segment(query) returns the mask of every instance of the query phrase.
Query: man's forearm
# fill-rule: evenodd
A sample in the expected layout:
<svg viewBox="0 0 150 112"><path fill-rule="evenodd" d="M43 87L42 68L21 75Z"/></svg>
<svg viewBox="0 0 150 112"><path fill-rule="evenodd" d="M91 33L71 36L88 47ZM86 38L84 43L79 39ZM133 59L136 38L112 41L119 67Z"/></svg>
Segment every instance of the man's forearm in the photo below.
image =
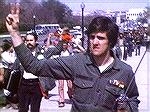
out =
<svg viewBox="0 0 150 112"><path fill-rule="evenodd" d="M16 32L10 32L11 37L13 44L14 47L16 47L20 45L22 42L23 44L23 40L22 39L19 31L14 31Z"/></svg>

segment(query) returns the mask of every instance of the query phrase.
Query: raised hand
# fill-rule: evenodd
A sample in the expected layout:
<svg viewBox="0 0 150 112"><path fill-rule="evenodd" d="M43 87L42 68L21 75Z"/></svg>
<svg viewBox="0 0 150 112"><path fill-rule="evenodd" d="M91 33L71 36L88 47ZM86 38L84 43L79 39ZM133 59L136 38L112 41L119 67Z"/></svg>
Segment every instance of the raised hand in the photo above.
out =
<svg viewBox="0 0 150 112"><path fill-rule="evenodd" d="M19 29L19 18L20 8L20 4L18 3L14 4L13 2L11 5L10 3L10 13L6 18L6 26L9 32L10 33L17 32Z"/></svg>
<svg viewBox="0 0 150 112"><path fill-rule="evenodd" d="M23 43L23 41L20 35L19 30L19 18L20 8L20 4L16 3L17 4L11 4L10 7L10 13L6 18L6 25L7 29L9 32L11 36L11 39L13 43L13 46L16 47L22 43Z"/></svg>

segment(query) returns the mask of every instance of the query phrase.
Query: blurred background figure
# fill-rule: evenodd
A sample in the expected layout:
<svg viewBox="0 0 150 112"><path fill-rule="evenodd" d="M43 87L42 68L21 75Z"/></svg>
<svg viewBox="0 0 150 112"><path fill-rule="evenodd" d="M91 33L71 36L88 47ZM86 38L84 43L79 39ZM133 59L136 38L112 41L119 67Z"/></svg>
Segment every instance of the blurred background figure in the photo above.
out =
<svg viewBox="0 0 150 112"><path fill-rule="evenodd" d="M63 50L60 55L61 56L67 56L72 55L73 51L72 53L72 49L70 44L72 41L72 36L69 32L69 28L68 27L64 27L62 32L61 36L60 36L62 40L66 41L68 43L64 43L63 46ZM64 90L64 80L58 80L58 92L59 94L58 107L64 107L65 105ZM72 82L71 80L66 80L67 84L68 90L67 92L70 99L71 99L72 95L73 95L73 91Z"/></svg>
<svg viewBox="0 0 150 112"><path fill-rule="evenodd" d="M9 90L10 88L9 89L11 78L11 74L14 62L15 62L16 58L16 57L12 44L10 40L4 40L3 43L2 47L3 51L1 54L2 61L2 65L4 70L4 94L6 98L6 104L5 108L9 108L11 107L15 109L19 108L18 107L17 105L18 103L18 99L16 94L18 93L13 93L15 92Z"/></svg>
<svg viewBox="0 0 150 112"><path fill-rule="evenodd" d="M4 89L3 88L4 78L4 69L2 63L2 59L1 54L3 51L2 47L0 45L0 90Z"/></svg>
<svg viewBox="0 0 150 112"><path fill-rule="evenodd" d="M64 80L58 80L58 89L59 97L58 106L60 107L64 107L65 105L64 90ZM60 56L67 56L71 55L71 52L69 50L69 44L68 46L69 42L68 44L64 44L63 47L63 51L62 51ZM67 84L68 90L67 92L70 99L71 99L72 95L73 95L73 91L72 82L71 80L66 80Z"/></svg>
<svg viewBox="0 0 150 112"><path fill-rule="evenodd" d="M135 55L138 56L136 55L140 56L140 51L142 44L142 38L138 32L135 34L135 40L134 38L135 44Z"/></svg>
<svg viewBox="0 0 150 112"><path fill-rule="evenodd" d="M18 93L19 103L19 112L28 112L29 108L29 104L30 106L31 112L38 112L40 111L40 107L41 101L43 95L41 89L40 82L38 78L38 77L31 73L29 73L22 68L24 67L19 67L23 69L21 70L23 75L22 76L21 81L19 87ZM30 49L33 55L39 59L43 59L43 55L42 55L44 51L43 50L41 46L37 43L38 38L35 32L30 33L26 34L25 40L24 40L26 45L28 49ZM20 65L20 63L17 64Z"/></svg>

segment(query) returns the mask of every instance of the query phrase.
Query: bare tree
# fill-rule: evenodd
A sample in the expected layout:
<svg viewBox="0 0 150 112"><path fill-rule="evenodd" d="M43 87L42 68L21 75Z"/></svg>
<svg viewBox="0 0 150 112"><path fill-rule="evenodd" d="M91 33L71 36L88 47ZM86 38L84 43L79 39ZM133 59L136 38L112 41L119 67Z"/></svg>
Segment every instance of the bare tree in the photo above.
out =
<svg viewBox="0 0 150 112"><path fill-rule="evenodd" d="M6 31L5 24L5 18L8 13L8 4L7 6L5 0L0 0L0 33L4 33L2 32Z"/></svg>
<svg viewBox="0 0 150 112"><path fill-rule="evenodd" d="M49 11L48 15L49 14L53 15L49 18L50 22L53 22L61 24L66 24L72 22L72 18L73 14L72 16L72 11L69 7L64 4L63 4L60 2L56 0L46 0L48 1L43 1L42 3L43 7L44 7ZM56 21L53 21L54 20Z"/></svg>
<svg viewBox="0 0 150 112"><path fill-rule="evenodd" d="M21 27L21 28L26 29L32 29L34 24L34 20L33 16L35 15L36 17L36 8L40 6L39 5L36 1L37 0L31 0L33 1L29 0L20 0L21 14L20 13L21 25L20 23Z"/></svg>

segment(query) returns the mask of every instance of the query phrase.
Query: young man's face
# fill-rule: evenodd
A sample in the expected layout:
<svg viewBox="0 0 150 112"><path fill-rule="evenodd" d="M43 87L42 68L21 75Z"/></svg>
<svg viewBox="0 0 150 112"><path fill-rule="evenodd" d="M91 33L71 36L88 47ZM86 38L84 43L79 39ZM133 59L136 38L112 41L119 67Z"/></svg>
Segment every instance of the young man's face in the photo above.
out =
<svg viewBox="0 0 150 112"><path fill-rule="evenodd" d="M27 35L26 40L25 41L28 48L31 49L35 48L36 44L36 41L33 35Z"/></svg>
<svg viewBox="0 0 150 112"><path fill-rule="evenodd" d="M96 32L98 33L94 33L90 34L89 40L90 42L90 52L95 56L101 56L109 51L109 43L107 35L106 37L106 32Z"/></svg>

